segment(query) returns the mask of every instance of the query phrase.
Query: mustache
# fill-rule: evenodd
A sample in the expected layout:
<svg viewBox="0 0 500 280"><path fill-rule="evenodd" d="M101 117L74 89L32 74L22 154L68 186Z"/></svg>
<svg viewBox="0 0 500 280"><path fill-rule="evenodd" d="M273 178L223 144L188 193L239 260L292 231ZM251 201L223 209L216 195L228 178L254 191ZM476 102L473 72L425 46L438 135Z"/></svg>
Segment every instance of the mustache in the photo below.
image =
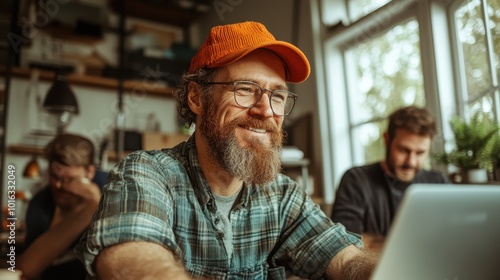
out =
<svg viewBox="0 0 500 280"><path fill-rule="evenodd" d="M415 169L415 167L411 165L407 164L403 164L401 167L401 168L408 169Z"/></svg>
<svg viewBox="0 0 500 280"><path fill-rule="evenodd" d="M241 119L239 118L232 121L230 125L237 126L241 126L250 127L258 129L262 129L273 133L279 133L281 129L280 129L276 123L271 120L261 120L252 118L250 119Z"/></svg>

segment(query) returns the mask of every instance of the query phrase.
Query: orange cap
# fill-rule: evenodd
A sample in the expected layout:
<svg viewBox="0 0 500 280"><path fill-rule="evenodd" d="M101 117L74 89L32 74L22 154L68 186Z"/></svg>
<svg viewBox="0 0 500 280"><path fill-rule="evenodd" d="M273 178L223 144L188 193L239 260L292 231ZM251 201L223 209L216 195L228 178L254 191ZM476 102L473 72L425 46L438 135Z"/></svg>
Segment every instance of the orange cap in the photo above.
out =
<svg viewBox="0 0 500 280"><path fill-rule="evenodd" d="M282 41L278 41L261 23L248 21L246 22L232 24L213 27L205 41L199 49L197 54L192 58L189 73L193 73L198 69L206 67L209 68L218 68L232 63L240 59L254 50L261 48L270 50L274 52L281 58L284 63L286 72L286 80L290 82L299 83L307 79L310 73L310 66L306 57L303 52L292 44Z"/></svg>

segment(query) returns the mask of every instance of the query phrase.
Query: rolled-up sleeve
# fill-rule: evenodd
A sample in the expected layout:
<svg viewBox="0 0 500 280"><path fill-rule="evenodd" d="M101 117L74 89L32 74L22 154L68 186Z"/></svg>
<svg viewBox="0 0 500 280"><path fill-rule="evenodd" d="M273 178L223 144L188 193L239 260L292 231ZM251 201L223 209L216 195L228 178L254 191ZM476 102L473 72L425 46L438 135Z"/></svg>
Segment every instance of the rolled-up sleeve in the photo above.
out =
<svg viewBox="0 0 500 280"><path fill-rule="evenodd" d="M277 252L277 257L286 259L291 267L292 271L297 275L303 278L312 279L323 279L324 272L329 263L338 252L350 245L354 245L359 248L364 248L359 235L347 232L344 226L337 223L333 223L319 207L308 197L302 192L296 191L291 193L291 196L284 205L287 205L283 213L288 213L288 219L293 222L289 223L287 232L283 237L283 247Z"/></svg>
<svg viewBox="0 0 500 280"><path fill-rule="evenodd" d="M179 254L179 249L175 243L175 239L172 230L172 207L174 195L169 187L170 181L165 175L165 165L159 164L158 160L154 158L154 154L149 154L145 152L138 152L130 155L125 158L111 171L109 180L103 189L103 193L98 209L94 215L88 230L81 239L76 249L77 254L91 276L95 276L93 265L95 259L104 248L117 244L132 241L146 241L159 244Z"/></svg>

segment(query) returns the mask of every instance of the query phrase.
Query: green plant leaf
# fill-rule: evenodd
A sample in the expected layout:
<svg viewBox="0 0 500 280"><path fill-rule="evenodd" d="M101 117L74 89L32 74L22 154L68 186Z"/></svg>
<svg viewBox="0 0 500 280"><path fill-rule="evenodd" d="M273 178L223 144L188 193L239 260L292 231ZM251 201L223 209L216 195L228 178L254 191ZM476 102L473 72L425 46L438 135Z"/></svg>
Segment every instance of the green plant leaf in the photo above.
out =
<svg viewBox="0 0 500 280"><path fill-rule="evenodd" d="M447 165L447 163L463 169L480 168L492 168L496 163L500 164L500 143L499 128L498 124L484 113L478 112L472 116L468 122L460 116L454 116L449 123L454 136L455 144L455 149L447 153L446 152L433 155L434 159L439 163Z"/></svg>

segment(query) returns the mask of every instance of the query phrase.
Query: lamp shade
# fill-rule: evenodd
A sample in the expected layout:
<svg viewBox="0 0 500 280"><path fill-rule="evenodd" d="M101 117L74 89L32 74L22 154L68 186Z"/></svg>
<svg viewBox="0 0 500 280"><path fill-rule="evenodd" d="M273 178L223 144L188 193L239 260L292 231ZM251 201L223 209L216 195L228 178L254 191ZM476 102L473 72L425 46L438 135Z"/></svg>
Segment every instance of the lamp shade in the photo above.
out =
<svg viewBox="0 0 500 280"><path fill-rule="evenodd" d="M40 172L40 167L38 163L36 155L34 155L30 161L29 161L25 167L23 172L23 176L26 178L38 179L40 176L41 170Z"/></svg>
<svg viewBox="0 0 500 280"><path fill-rule="evenodd" d="M75 96L68 83L65 75L61 73L56 73L53 83L48 92L46 96L43 104L43 108L50 113L59 114L67 112L73 114L79 114L79 109L77 101Z"/></svg>

